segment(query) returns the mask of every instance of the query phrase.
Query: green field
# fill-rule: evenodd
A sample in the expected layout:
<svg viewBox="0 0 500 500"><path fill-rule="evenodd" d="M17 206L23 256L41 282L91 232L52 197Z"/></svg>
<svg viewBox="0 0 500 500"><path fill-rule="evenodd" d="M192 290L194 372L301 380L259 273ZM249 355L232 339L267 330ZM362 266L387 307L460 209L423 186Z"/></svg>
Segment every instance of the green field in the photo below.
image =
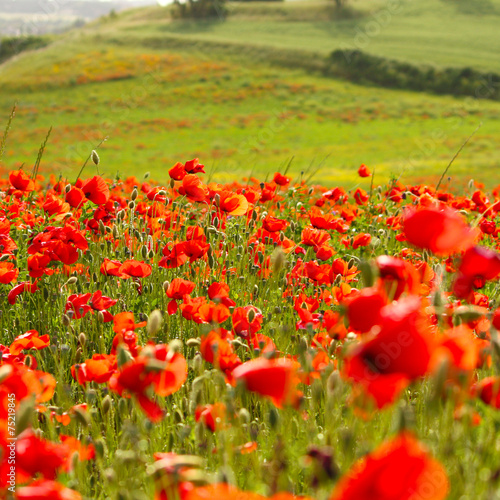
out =
<svg viewBox="0 0 500 500"><path fill-rule="evenodd" d="M316 173L316 179L328 184L341 183L350 187L358 181L354 173L361 162L375 168L380 181L399 175L403 181L436 180L465 139L482 123L481 127L450 170L453 178L464 184L471 176L490 185L496 183L493 174L499 159L496 146L500 137L500 103L366 87L331 79L306 69L335 49L349 47L359 29L367 31L370 22L388 12L389 2L352 1L352 10L337 20L330 4L311 2L232 4L227 22L197 22L171 21L167 9L155 7L130 11L58 37L48 48L19 56L0 67L0 111L5 124L14 101L19 103L2 164L5 169L32 164L49 128L53 128L40 170L74 176L91 150L105 137L109 137L100 150L104 174L140 175L149 170L154 178L166 183L166 171L173 163L199 156L216 180L229 180L253 173L262 177L292 160L292 172ZM388 57L447 66L472 66L479 69L499 71L498 53L500 38L494 35L500 16L500 2L414 2L403 1L399 10L363 50ZM292 68L294 61L304 61L303 67Z"/></svg>

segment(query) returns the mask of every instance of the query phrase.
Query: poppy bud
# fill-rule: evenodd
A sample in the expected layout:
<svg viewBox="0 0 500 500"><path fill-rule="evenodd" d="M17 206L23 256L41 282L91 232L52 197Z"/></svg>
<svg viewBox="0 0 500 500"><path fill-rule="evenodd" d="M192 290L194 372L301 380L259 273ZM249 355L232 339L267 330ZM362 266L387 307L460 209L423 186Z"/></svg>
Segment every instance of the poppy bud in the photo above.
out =
<svg viewBox="0 0 500 500"><path fill-rule="evenodd" d="M271 255L270 259L274 274L278 274L283 268L285 263L286 258L286 254L280 246L276 247Z"/></svg>
<svg viewBox="0 0 500 500"><path fill-rule="evenodd" d="M98 311L97 314L98 320L100 323L104 323L105 321L104 313L102 311Z"/></svg>
<svg viewBox="0 0 500 500"><path fill-rule="evenodd" d="M111 409L112 405L112 400L109 394L104 397L101 404L102 410L102 412L105 416Z"/></svg>
<svg viewBox="0 0 500 500"><path fill-rule="evenodd" d="M72 285L77 283L78 282L78 278L74 276L72 277L71 277L67 280L66 284L68 285Z"/></svg>
<svg viewBox="0 0 500 500"><path fill-rule="evenodd" d="M342 382L338 371L333 371L330 375L327 380L327 389L329 393L334 393L339 388L340 388Z"/></svg>
<svg viewBox="0 0 500 500"><path fill-rule="evenodd" d="M97 167L98 163L99 165L100 159L96 151L94 149L91 154L91 158L93 162Z"/></svg>
<svg viewBox="0 0 500 500"><path fill-rule="evenodd" d="M128 400L124 398L121 398L119 401L118 405L118 409L121 416L128 418L130 414L130 412L128 408Z"/></svg>
<svg viewBox="0 0 500 500"><path fill-rule="evenodd" d="M186 341L186 345L189 347L195 347L199 346L201 342L199 338L191 338Z"/></svg>
<svg viewBox="0 0 500 500"><path fill-rule="evenodd" d="M86 342L86 337L85 333L81 332L78 338L78 341L80 345L85 346Z"/></svg>
<svg viewBox="0 0 500 500"><path fill-rule="evenodd" d="M270 410L269 415L269 422L271 429L275 430L279 424L280 420L280 417L278 412L276 408L272 407Z"/></svg>
<svg viewBox="0 0 500 500"><path fill-rule="evenodd" d="M118 352L117 359L118 368L120 368L133 359L131 354L129 350L125 348L120 345L118 348Z"/></svg>
<svg viewBox="0 0 500 500"><path fill-rule="evenodd" d="M154 310L150 315L148 321L146 329L148 334L150 337L156 334L160 329L163 321L163 316L160 310Z"/></svg>
<svg viewBox="0 0 500 500"><path fill-rule="evenodd" d="M32 362L32 357L30 356L26 356L25 360L24 361L24 365L28 367L29 368L31 366Z"/></svg>
<svg viewBox="0 0 500 500"><path fill-rule="evenodd" d="M174 339L169 342L169 350L174 353L180 352L182 349L183 344L181 340L179 339Z"/></svg>
<svg viewBox="0 0 500 500"><path fill-rule="evenodd" d="M174 179L171 179L170 182L170 187L173 189L175 185L175 183Z"/></svg>
<svg viewBox="0 0 500 500"><path fill-rule="evenodd" d="M30 425L34 411L35 399L34 397L30 397L22 400L16 413L16 434L18 435L24 431Z"/></svg>
<svg viewBox="0 0 500 500"><path fill-rule="evenodd" d="M251 417L249 411L245 408L241 408L238 413L238 416L241 422L245 424L246 424L250 423Z"/></svg>
<svg viewBox="0 0 500 500"><path fill-rule="evenodd" d="M128 204L128 208L131 210L134 210L135 209L135 205L136 206L134 201L130 201Z"/></svg>
<svg viewBox="0 0 500 500"><path fill-rule="evenodd" d="M136 187L134 187L134 188L131 195L131 200L134 201L135 201L138 196L138 191Z"/></svg>
<svg viewBox="0 0 500 500"><path fill-rule="evenodd" d="M201 373L203 369L203 359L200 353L196 353L196 354L193 359L193 369L194 369L196 373Z"/></svg>
<svg viewBox="0 0 500 500"><path fill-rule="evenodd" d="M68 193L70 191L72 186L70 185L72 184L67 184L65 187L65 193Z"/></svg>

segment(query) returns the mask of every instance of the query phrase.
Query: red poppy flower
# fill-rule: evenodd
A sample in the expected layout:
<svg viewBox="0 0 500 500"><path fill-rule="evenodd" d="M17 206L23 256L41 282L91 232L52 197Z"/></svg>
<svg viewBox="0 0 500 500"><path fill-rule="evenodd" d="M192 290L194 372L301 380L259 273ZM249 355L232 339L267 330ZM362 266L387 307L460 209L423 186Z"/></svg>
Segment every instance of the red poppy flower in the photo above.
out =
<svg viewBox="0 0 500 500"><path fill-rule="evenodd" d="M176 300L182 300L185 295L191 294L194 289L196 284L191 281L180 278L175 278L169 285L166 291L166 295L170 298Z"/></svg>
<svg viewBox="0 0 500 500"><path fill-rule="evenodd" d="M73 186L65 195L65 200L71 207L76 208L80 208L87 200L86 196L82 189Z"/></svg>
<svg viewBox="0 0 500 500"><path fill-rule="evenodd" d="M286 405L297 406L300 401L301 393L297 390L297 386L300 380L297 374L297 363L291 359L281 358L276 359L256 358L242 364L233 370L232 375L236 381L243 380L248 390L270 398L276 406L281 407Z"/></svg>
<svg viewBox="0 0 500 500"><path fill-rule="evenodd" d="M477 228L471 229L467 224L463 216L454 210L449 208L443 208L441 209L432 207L418 210L413 209L409 209L406 213L403 220L403 233L408 242L419 248L424 248L429 250L437 255L450 255L467 249L473 246L478 237L480 232Z"/></svg>
<svg viewBox="0 0 500 500"><path fill-rule="evenodd" d="M361 165L358 170L358 175L363 178L365 177L369 177L371 174L370 170L369 169L365 164L361 164Z"/></svg>
<svg viewBox="0 0 500 500"><path fill-rule="evenodd" d="M379 408L392 403L400 393L410 382L423 376L428 372L431 359L435 345L426 315L422 312L420 300L416 297L409 297L384 307L380 311L380 331L359 344L346 356L344 368L346 376L362 386L367 393L371 395Z"/></svg>
<svg viewBox="0 0 500 500"><path fill-rule="evenodd" d="M183 164L179 162L177 162L168 172L170 177L175 180L179 181L183 179L186 175L187 174Z"/></svg>
<svg viewBox="0 0 500 500"><path fill-rule="evenodd" d="M116 260L110 260L106 258L100 268L101 274L108 276L114 276L122 278L126 276L120 271L122 263Z"/></svg>
<svg viewBox="0 0 500 500"><path fill-rule="evenodd" d="M376 288L364 288L361 292L346 302L347 310L347 316L349 320L349 324L351 328L360 332L368 332L374 326L380 324L381 320L381 310L387 303L386 297Z"/></svg>
<svg viewBox="0 0 500 500"><path fill-rule="evenodd" d="M71 366L71 372L72 376L79 384L84 385L88 382L104 383L108 381L116 369L117 368L116 355L94 354L91 359L87 360L83 363Z"/></svg>
<svg viewBox="0 0 500 500"><path fill-rule="evenodd" d="M92 294L88 293L86 294L73 294L68 297L65 307L65 311L71 310L74 314L74 319L79 319L85 316L89 312L91 311L91 307L88 304L89 299L91 298Z"/></svg>
<svg viewBox="0 0 500 500"><path fill-rule="evenodd" d="M445 471L441 464L432 458L421 444L410 433L404 433L382 444L378 449L356 462L346 476L338 482L329 500L416 500L422 498L429 500L444 500L448 494L450 485Z"/></svg>
<svg viewBox="0 0 500 500"><path fill-rule="evenodd" d="M15 171L11 171L9 174L9 180L12 186L17 190L24 192L32 192L35 188L35 184L31 177L22 170Z"/></svg>
<svg viewBox="0 0 500 500"><path fill-rule="evenodd" d="M30 293L34 293L38 290L37 283L22 282L12 288L12 289L8 294L8 300L9 304L14 305L16 302L19 295L26 292Z"/></svg>
<svg viewBox="0 0 500 500"><path fill-rule="evenodd" d="M197 407L195 413L195 418L196 422L203 422L213 433L222 426L226 418L226 406L222 403L215 403Z"/></svg>
<svg viewBox="0 0 500 500"><path fill-rule="evenodd" d="M459 298L467 298L471 293L473 288L482 288L486 281L492 280L496 278L500 275L500 255L494 251L490 249L482 247L474 247L467 250L463 256L460 264L458 268L458 273L453 286L453 292Z"/></svg>
<svg viewBox="0 0 500 500"><path fill-rule="evenodd" d="M11 355L17 355L21 353L25 349L32 349L40 350L45 348L49 346L50 339L48 334L40 336L38 330L31 330L15 338L11 344L9 350Z"/></svg>
<svg viewBox="0 0 500 500"><path fill-rule="evenodd" d="M148 264L141 262L133 260L126 260L120 267L118 273L123 277L127 278L131 277L142 278L146 277L150 275L152 271L152 267Z"/></svg>
<svg viewBox="0 0 500 500"><path fill-rule="evenodd" d="M229 376L236 367L242 364L232 345L228 340L233 339L223 338L217 331L212 331L201 337L200 352L204 360L212 364Z"/></svg>
<svg viewBox="0 0 500 500"><path fill-rule="evenodd" d="M191 201L200 202L205 202L208 200L209 190L195 174L189 174L184 177L182 181L182 185L179 189L179 193L188 197Z"/></svg>
<svg viewBox="0 0 500 500"><path fill-rule="evenodd" d="M281 186L286 186L290 183L291 179L282 174L278 172L276 172L273 177L273 182Z"/></svg>
<svg viewBox="0 0 500 500"><path fill-rule="evenodd" d="M81 500L81 495L77 492L64 486L56 481L48 480L38 480L29 485L16 488L16 500Z"/></svg>
<svg viewBox="0 0 500 500"><path fill-rule="evenodd" d="M252 305L250 305L243 307L239 307L235 309L232 315L233 331L238 335L244 338L248 338L251 337L259 331L263 322L263 316L260 310Z"/></svg>
<svg viewBox="0 0 500 500"><path fill-rule="evenodd" d="M91 201L97 205L101 205L106 203L110 197L110 193L109 188L106 182L99 176L95 176L83 182L81 186L80 186L87 199Z"/></svg>
<svg viewBox="0 0 500 500"><path fill-rule="evenodd" d="M219 282L215 282L210 285L207 292L210 299L216 302L220 302L227 307L235 307L235 302L229 298L229 293L230 289L228 284Z"/></svg>
<svg viewBox="0 0 500 500"><path fill-rule="evenodd" d="M491 376L483 379L479 382L473 386L473 393L477 395L483 402L493 407L493 408L500 409L500 377L495 377Z"/></svg>
<svg viewBox="0 0 500 500"><path fill-rule="evenodd" d="M4 261L5 262L0 262L0 283L4 284L8 284L16 280L19 274L19 271L12 262L8 262Z"/></svg>
<svg viewBox="0 0 500 500"><path fill-rule="evenodd" d="M217 193L219 196L219 209L229 215L238 216L246 214L248 210L249 206L247 199L243 195L234 193L230 191L226 190L222 190Z"/></svg>
<svg viewBox="0 0 500 500"><path fill-rule="evenodd" d="M262 220L263 227L266 231L273 232L277 232L282 231L288 226L288 222L286 220L277 218L270 215L268 215Z"/></svg>

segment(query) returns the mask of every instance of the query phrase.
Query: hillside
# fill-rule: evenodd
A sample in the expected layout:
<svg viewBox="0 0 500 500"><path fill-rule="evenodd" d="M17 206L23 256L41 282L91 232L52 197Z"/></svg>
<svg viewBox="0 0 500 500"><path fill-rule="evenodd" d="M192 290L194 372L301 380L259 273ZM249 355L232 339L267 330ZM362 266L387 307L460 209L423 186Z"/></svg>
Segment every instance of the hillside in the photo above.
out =
<svg viewBox="0 0 500 500"><path fill-rule="evenodd" d="M0 107L4 123L16 98L18 110L7 145L4 168L33 162L50 126L54 127L40 169L74 175L91 149L108 136L100 151L105 174L138 175L148 171L161 182L173 162L199 156L217 180L235 179L252 172L262 177L292 159L291 172L319 172L316 177L327 183L354 184L356 168L363 162L375 167L380 180L401 176L402 180L437 179L463 141L482 123L482 127L454 164L452 174L465 184L472 175L491 184L499 156L495 147L500 137L500 103L470 98L463 99L356 85L322 76L317 70L330 50L344 46L350 36L386 9L387 2L352 1L352 10L336 20L329 3L310 2L231 4L227 22L172 22L168 8L150 7L123 12L114 18L107 17L56 38L48 48L16 57L0 67ZM479 1L466 4L476 8L475 12L464 12L465 4L424 0L418 4L403 4L401 10L370 44L375 53L448 66L466 65L497 70L491 31L500 2L490 2L491 12ZM431 20L442 22L442 32L457 30L456 43L439 44L440 31L432 28ZM428 32L422 31L420 44L414 42L420 25L415 9L429 20ZM466 29L476 34L476 53L463 35ZM424 10L433 4L435 15Z"/></svg>

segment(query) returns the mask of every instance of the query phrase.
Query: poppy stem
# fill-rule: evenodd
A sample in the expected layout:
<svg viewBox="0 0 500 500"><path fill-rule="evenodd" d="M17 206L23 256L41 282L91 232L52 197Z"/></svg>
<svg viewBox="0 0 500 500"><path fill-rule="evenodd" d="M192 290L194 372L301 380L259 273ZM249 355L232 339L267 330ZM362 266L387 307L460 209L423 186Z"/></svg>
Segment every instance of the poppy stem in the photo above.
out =
<svg viewBox="0 0 500 500"><path fill-rule="evenodd" d="M443 173L436 187L436 192L437 192L446 174L456 158L457 158L460 153L470 140L482 126L481 122L477 127L461 146L449 163Z"/></svg>

